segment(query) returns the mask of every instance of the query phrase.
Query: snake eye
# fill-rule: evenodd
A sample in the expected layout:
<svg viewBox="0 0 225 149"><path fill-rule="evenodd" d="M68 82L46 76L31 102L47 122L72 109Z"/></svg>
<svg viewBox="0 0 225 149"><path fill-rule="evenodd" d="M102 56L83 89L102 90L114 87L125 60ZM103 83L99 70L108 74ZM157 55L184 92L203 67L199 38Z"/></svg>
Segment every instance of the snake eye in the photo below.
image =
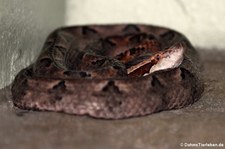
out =
<svg viewBox="0 0 225 149"><path fill-rule="evenodd" d="M160 60L160 55L156 55L156 59L157 61Z"/></svg>

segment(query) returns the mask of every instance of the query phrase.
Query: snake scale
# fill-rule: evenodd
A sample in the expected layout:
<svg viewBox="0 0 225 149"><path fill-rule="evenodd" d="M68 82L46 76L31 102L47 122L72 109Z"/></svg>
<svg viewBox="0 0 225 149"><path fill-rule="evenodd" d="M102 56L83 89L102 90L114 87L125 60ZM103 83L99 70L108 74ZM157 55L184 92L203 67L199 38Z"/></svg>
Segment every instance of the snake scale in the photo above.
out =
<svg viewBox="0 0 225 149"><path fill-rule="evenodd" d="M53 111L61 112L78 115L88 115L95 118L112 119L119 119L142 116L160 111L181 108L193 103L199 99L204 89L200 71L201 65L198 53L185 36L178 32L167 28L157 26L138 24L120 24L116 25L96 25L76 26L60 28L51 33L45 42L41 52L35 63L20 71L16 77L12 85L12 96L14 105L20 108L30 110Z"/></svg>

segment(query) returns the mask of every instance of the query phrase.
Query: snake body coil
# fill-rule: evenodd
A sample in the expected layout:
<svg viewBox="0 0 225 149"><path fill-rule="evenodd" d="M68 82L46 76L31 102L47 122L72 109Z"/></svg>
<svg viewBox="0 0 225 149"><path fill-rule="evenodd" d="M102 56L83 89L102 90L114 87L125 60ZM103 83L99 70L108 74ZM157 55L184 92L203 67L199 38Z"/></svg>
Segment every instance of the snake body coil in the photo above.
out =
<svg viewBox="0 0 225 149"><path fill-rule="evenodd" d="M34 64L22 70L16 77L12 86L12 92L14 105L22 109L41 110L56 111L79 115L87 115L98 118L113 119L118 119L141 116L164 110L176 109L181 108L193 103L200 98L203 88L203 84L199 73L200 65L198 54L185 36L175 31L165 28L153 26L141 25L127 25L105 25L79 26L63 28L54 31L47 39L40 55Z"/></svg>

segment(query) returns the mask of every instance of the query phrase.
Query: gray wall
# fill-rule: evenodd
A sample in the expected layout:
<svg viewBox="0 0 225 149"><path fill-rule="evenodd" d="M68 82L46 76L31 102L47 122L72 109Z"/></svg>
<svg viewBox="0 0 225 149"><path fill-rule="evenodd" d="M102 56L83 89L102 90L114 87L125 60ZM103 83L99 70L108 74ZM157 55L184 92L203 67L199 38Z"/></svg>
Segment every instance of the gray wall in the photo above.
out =
<svg viewBox="0 0 225 149"><path fill-rule="evenodd" d="M23 68L29 65L37 56L40 51L44 41L47 35L54 29L64 24L64 19L65 5L63 0L0 0L0 88L1 88L9 84L14 78L16 73Z"/></svg>

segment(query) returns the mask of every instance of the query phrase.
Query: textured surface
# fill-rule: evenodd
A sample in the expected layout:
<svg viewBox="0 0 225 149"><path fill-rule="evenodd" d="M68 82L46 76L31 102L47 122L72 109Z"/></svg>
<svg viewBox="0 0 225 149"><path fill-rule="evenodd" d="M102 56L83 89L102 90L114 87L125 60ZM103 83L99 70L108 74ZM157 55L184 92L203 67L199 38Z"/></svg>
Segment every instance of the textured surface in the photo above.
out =
<svg viewBox="0 0 225 149"><path fill-rule="evenodd" d="M135 0L91 0L67 0L66 19L66 25L82 24L103 23L125 23L123 22L132 23L142 23L159 25L173 28L185 34L194 46L209 47L217 47L224 48L225 46L224 37L225 39L225 22L224 18L225 12L224 5L225 7L225 1L223 0L212 1L192 0Z"/></svg>
<svg viewBox="0 0 225 149"><path fill-rule="evenodd" d="M114 119L118 119L141 116L161 111L181 108L193 103L199 99L203 91L203 86L200 71L200 66L199 55L189 42L184 35L170 29L158 27L159 26L123 24L124 25L80 26L59 29L50 34L43 47L41 54L34 64L22 70L16 77L12 85L12 96L15 106L23 109L44 110L69 113L79 115L88 115L97 118Z"/></svg>
<svg viewBox="0 0 225 149"><path fill-rule="evenodd" d="M225 67L224 52L210 51L207 52L203 51L201 53L205 67L204 75L206 88L202 98L197 102L191 106L183 109L171 111L166 111L148 116L139 118L113 121L102 120L98 120L87 117L76 117L64 114L48 112L26 112L13 107L9 88L1 90L0 97L0 148L9 149L15 148L20 149L28 149L32 148L37 149L59 149L63 148L72 149L76 148L83 149L91 148L94 149L136 149L157 148L168 149L175 148L180 148L179 144L182 143L223 143L225 146L225 133L224 129L225 123L225 81L224 77Z"/></svg>
<svg viewBox="0 0 225 149"><path fill-rule="evenodd" d="M64 22L64 2L60 0L41 0L37 2L36 0L0 0L0 53L0 89L7 85L11 83L12 79L14 79L16 73L21 69L30 64L30 62L34 60L40 52L40 50L47 35L55 28L63 24ZM51 7L48 6L51 5Z"/></svg>

